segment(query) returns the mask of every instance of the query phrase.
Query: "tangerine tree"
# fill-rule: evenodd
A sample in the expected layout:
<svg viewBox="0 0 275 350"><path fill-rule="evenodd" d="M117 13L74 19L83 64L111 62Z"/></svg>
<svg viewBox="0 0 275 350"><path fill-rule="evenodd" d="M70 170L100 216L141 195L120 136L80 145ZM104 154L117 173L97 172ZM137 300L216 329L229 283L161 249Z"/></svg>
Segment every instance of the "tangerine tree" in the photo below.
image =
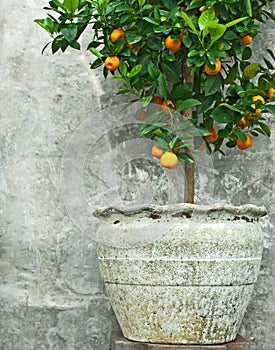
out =
<svg viewBox="0 0 275 350"><path fill-rule="evenodd" d="M52 41L44 47L50 45L52 52L64 51L69 47L80 50L80 35L85 31L89 33L91 39L87 48L94 58L91 64L92 70L101 67L104 77L111 75L113 80L118 81L118 94L130 95L133 102L139 101L142 107L137 113L137 119L141 122L139 136L152 139L154 146L152 154L160 158L160 164L169 168L175 167L180 159L186 163L186 187L185 202L193 202L194 192L194 154L196 149L206 149L208 153L219 152L224 154L225 146L232 148L236 146L243 150L253 145L253 138L261 134L270 137L270 130L265 120L265 113L275 114L275 107L272 102L275 98L274 54L269 48L261 63L253 61L253 40L260 31L260 26L268 20L274 21L270 0L195 0L189 1L161 0L62 0L52 0L46 8L48 14L46 18L34 20L51 35Z"/></svg>

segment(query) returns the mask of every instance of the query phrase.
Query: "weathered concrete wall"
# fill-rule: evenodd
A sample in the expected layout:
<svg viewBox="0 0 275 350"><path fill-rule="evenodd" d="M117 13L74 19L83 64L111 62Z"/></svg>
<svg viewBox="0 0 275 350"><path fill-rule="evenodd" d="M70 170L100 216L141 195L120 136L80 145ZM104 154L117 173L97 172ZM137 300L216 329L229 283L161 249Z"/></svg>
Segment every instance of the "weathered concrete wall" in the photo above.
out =
<svg viewBox="0 0 275 350"><path fill-rule="evenodd" d="M33 23L33 19L43 15L42 7L47 2L31 0L24 4L18 0L11 0L8 5L0 2L0 52L1 56L0 115L0 149L1 153L0 176L0 348L4 350L81 350L108 350L111 329L118 327L105 294L98 269L94 242L90 233L79 229L72 221L64 206L60 183L60 173L62 158L69 139L78 127L88 120L96 121L97 112L113 104L113 84L102 79L99 72L90 71L88 54L69 51L65 54L52 57L49 52L41 56L41 46L48 41L47 35ZM252 350L274 350L274 257L274 219L275 200L273 188L275 139L273 134L271 141L259 137L252 150L244 153L232 150L226 164L217 156L214 161L216 178L215 185L215 201L226 201L236 204L247 202L267 205L270 214L269 219L262 222L266 233L264 259L258 284L240 333L252 341ZM101 204L101 199L96 197L97 163L101 157L97 152L92 160L88 157L84 170L87 198ZM126 166L120 170L124 177L126 172L131 179L138 179L144 184L148 175L153 181L164 176L152 167L148 158L148 170L143 170L138 166ZM120 182L120 190L129 201L133 198L130 194L138 187L131 180L131 192ZM120 135L121 131L117 130L98 147L112 148L112 137ZM267 27L264 35L269 38L267 45L274 44L274 29ZM155 184L156 202L160 199L159 191L165 192L165 175L163 185ZM259 39L256 45L261 48L263 40ZM270 122L275 132L274 117ZM92 134L99 133L96 127ZM115 120L110 120L109 128Z"/></svg>

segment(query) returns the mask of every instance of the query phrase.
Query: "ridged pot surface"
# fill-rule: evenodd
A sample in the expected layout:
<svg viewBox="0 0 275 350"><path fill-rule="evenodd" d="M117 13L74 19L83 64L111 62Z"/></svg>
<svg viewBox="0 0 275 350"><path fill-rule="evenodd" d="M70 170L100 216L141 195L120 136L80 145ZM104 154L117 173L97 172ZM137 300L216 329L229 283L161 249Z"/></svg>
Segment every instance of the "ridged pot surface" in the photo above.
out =
<svg viewBox="0 0 275 350"><path fill-rule="evenodd" d="M98 232L98 255L101 273L113 308L125 337L132 340L144 342L178 344L212 344L228 342L235 338L253 290L253 285L256 281L260 265L263 246L263 233L257 222L259 217L266 214L265 208L249 205L238 207L222 204L207 206L199 206L187 204L180 204L172 206L153 206L127 211L110 208L97 210L94 215L102 219Z"/></svg>

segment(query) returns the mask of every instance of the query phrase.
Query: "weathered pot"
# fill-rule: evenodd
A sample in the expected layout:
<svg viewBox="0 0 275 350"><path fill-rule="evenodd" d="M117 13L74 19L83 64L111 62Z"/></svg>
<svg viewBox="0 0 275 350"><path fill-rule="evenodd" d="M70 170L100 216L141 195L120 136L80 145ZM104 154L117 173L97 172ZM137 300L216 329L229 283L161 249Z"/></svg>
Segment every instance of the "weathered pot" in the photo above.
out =
<svg viewBox="0 0 275 350"><path fill-rule="evenodd" d="M111 236L115 235L118 244L98 243L98 255L101 272L112 306L125 337L131 340L144 342L177 344L212 344L228 342L235 339L253 290L253 286L256 281L260 266L263 244L263 233L257 222L259 217L266 214L265 208L248 205L238 207L222 204L207 206L199 206L187 204L180 204L172 206L152 206L127 212L111 208L97 210L94 215L100 218L101 224L98 233L98 238L106 237L109 243ZM147 242L138 241L138 234L148 238ZM152 239L148 237L148 232L152 232Z"/></svg>

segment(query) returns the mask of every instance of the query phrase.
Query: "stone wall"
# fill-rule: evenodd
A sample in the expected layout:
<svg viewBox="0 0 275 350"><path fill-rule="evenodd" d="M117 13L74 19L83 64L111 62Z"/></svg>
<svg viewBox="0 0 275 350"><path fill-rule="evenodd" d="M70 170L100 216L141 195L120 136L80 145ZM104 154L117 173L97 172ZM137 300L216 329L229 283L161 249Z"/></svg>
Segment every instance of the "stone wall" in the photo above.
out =
<svg viewBox="0 0 275 350"><path fill-rule="evenodd" d="M102 159L102 149L108 155L114 142L122 143L122 150L127 149L128 141L135 138L131 130L121 132L115 113L112 120L101 122L100 113L108 107L123 102L123 98L114 101L114 91L113 82L102 80L100 71L90 71L89 66L89 56L84 52L69 51L65 54L52 56L49 51L41 56L41 48L48 40L47 34L33 23L33 19L44 15L42 8L47 2L30 0L26 3L18 0L10 0L8 6L0 3L0 51L1 55L0 116L0 273L0 350L109 350L110 331L118 327L105 294L98 269L93 232L83 229L89 222L80 223L73 221L75 213L70 211L70 204L74 197L66 197L67 192L72 193L72 187L79 188L76 178L69 179L70 175L61 171L67 144L76 131L87 122L92 142L96 142L81 169L87 202L102 204L102 199L97 191L98 184L104 181L98 175L102 169L96 167ZM264 257L259 280L251 303L241 328L241 334L252 341L252 350L270 350L274 349L274 258L274 219L275 200L273 188L275 139L274 133L270 141L261 137L255 142L255 147L247 152L231 151L225 163L219 155L213 159L215 178L214 201L226 201L234 204L253 203L266 205L270 217L261 221L266 233ZM123 181L118 180L119 194L131 201L139 186L136 181L146 189L146 179L150 178L155 202L165 202L167 175L162 173L149 157L144 165L126 163L120 169L120 179L130 179L128 188ZM274 29L268 26L255 44L262 54L264 47L274 46ZM106 128L113 131L100 139L96 136ZM270 126L275 131L274 118L270 118ZM141 153L142 160L146 152L145 148Z"/></svg>

